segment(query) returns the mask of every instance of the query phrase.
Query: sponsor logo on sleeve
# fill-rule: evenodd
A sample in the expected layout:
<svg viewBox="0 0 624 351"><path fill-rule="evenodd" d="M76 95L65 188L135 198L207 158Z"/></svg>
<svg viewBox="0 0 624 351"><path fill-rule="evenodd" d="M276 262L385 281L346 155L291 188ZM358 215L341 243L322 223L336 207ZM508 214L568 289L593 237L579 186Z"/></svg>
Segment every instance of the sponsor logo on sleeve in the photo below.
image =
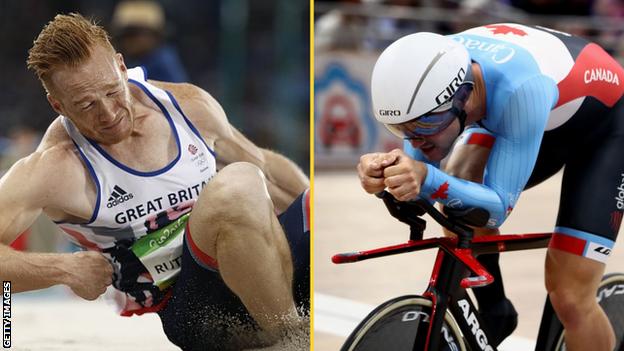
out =
<svg viewBox="0 0 624 351"><path fill-rule="evenodd" d="M445 205L448 207L454 209L458 209L462 207L463 205L463 203L461 199L457 198L453 198Z"/></svg>
<svg viewBox="0 0 624 351"><path fill-rule="evenodd" d="M516 50L512 47L507 46L501 43L493 43L486 40L481 40L459 36L455 36L454 39L464 45L467 49L472 50L476 50L489 53L491 54L490 58L494 63L499 64L503 64L511 60L516 54Z"/></svg>
<svg viewBox="0 0 624 351"><path fill-rule="evenodd" d="M584 84L588 84L595 81L599 81L608 83L613 84L619 86L620 83L618 75L608 69L602 68L593 68L585 70L584 75Z"/></svg>

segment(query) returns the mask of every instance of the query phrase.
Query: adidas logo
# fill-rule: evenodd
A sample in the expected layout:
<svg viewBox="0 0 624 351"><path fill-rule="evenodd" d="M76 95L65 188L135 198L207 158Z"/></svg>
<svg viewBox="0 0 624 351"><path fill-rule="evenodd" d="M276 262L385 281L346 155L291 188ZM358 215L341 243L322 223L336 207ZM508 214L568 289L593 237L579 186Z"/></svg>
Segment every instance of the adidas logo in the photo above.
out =
<svg viewBox="0 0 624 351"><path fill-rule="evenodd" d="M108 198L107 207L107 208L111 208L117 205L129 200L133 198L133 194L132 193L128 193L117 185L115 185L112 192L110 197Z"/></svg>

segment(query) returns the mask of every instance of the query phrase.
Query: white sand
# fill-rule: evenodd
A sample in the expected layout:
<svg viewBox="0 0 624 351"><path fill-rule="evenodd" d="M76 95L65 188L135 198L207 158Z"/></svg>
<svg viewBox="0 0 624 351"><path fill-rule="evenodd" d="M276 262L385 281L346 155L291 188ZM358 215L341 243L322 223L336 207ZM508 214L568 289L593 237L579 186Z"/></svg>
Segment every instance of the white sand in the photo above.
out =
<svg viewBox="0 0 624 351"><path fill-rule="evenodd" d="M72 296L60 287L51 291L34 294L14 294L12 304L12 349L19 350L63 351L106 350L146 350L165 351L180 350L167 340L157 315L153 313L128 318L117 315L114 308L102 299L88 301Z"/></svg>

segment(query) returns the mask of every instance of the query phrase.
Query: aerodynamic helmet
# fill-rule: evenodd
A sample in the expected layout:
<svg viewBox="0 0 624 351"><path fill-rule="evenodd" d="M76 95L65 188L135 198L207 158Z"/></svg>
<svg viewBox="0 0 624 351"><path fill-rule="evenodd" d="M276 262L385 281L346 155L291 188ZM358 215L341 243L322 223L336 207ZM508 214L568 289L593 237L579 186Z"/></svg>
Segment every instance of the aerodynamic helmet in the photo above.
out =
<svg viewBox="0 0 624 351"><path fill-rule="evenodd" d="M461 44L448 37L433 33L421 32L400 38L385 49L379 57L373 69L371 84L372 101L375 118L385 125L394 133L402 137L410 138L412 133L419 135L429 135L434 134L447 127L454 118L460 118L462 131L466 120L462 105L453 102L461 86L467 86L464 92L464 98L472 89L471 61L467 49ZM405 122L410 122L407 128Z"/></svg>

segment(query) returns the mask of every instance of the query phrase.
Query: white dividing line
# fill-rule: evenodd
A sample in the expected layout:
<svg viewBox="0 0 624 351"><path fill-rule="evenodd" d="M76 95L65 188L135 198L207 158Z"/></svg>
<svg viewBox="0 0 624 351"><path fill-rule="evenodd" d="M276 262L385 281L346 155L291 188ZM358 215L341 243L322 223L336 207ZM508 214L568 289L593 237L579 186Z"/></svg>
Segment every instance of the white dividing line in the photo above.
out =
<svg viewBox="0 0 624 351"><path fill-rule="evenodd" d="M339 336L346 338L351 332L366 315L373 310L375 306L365 304L342 298L323 294L316 292L314 295L314 330L321 332Z"/></svg>
<svg viewBox="0 0 624 351"><path fill-rule="evenodd" d="M338 297L315 292L314 297L314 331L318 332L330 334L346 338L362 319L375 308L375 306L361 303L354 301ZM501 351L521 351L534 350L535 346L535 341L527 338L510 336L497 349Z"/></svg>

